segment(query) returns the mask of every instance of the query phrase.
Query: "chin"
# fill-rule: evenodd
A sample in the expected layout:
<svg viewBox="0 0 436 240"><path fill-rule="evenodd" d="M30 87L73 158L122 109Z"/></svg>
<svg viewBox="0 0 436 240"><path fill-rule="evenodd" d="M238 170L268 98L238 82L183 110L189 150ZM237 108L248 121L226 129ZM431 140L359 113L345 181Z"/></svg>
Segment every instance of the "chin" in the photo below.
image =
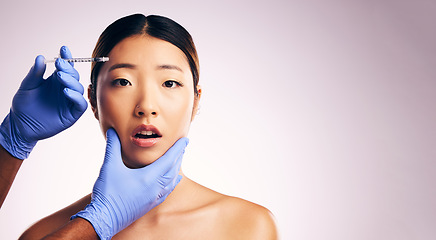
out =
<svg viewBox="0 0 436 240"><path fill-rule="evenodd" d="M178 140L161 139L156 145L149 147L139 147L136 145L126 145L126 151L122 153L122 158L125 165L130 168L140 168L151 164L165 154L165 152Z"/></svg>
<svg viewBox="0 0 436 240"><path fill-rule="evenodd" d="M126 166L130 168L139 168L144 167L156 161L160 156L159 156L156 154L139 154L135 156L123 156L123 161Z"/></svg>

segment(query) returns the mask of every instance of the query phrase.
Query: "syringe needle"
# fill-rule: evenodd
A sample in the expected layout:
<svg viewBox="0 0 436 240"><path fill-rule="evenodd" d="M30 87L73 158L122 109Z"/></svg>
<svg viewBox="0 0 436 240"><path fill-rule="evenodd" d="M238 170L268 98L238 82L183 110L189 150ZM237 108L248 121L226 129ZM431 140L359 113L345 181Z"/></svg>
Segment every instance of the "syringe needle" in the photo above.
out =
<svg viewBox="0 0 436 240"><path fill-rule="evenodd" d="M109 61L109 57L97 57L93 58L75 58L63 59L64 61L71 62L105 62ZM52 59L46 59L45 62L46 63L54 62L59 58L56 58Z"/></svg>

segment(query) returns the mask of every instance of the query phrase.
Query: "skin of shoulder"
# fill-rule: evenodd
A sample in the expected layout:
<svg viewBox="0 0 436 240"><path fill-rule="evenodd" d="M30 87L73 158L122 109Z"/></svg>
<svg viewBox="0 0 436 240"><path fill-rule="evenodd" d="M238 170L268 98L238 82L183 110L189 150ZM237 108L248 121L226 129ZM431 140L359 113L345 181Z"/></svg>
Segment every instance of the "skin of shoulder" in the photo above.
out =
<svg viewBox="0 0 436 240"><path fill-rule="evenodd" d="M225 225L222 229L227 232L225 234L230 239L249 239L254 240L258 239L269 240L278 239L277 229L274 217L270 211L266 208L257 204L235 197L226 196L218 203L221 213L222 213L221 218Z"/></svg>
<svg viewBox="0 0 436 240"><path fill-rule="evenodd" d="M208 214L199 214L206 217L199 222L208 222L214 226L212 231L205 231L203 234L207 233L208 239L244 239L257 240L255 239L269 240L278 239L278 232L273 214L267 208L249 201L236 197L225 195L201 185L187 178L190 188L196 190L196 194L191 195L195 195L198 202L194 204L192 209L197 209L191 212L203 212ZM195 228L199 228L203 224L199 223L195 223ZM189 236L196 239L193 234ZM203 236L198 239L205 238Z"/></svg>

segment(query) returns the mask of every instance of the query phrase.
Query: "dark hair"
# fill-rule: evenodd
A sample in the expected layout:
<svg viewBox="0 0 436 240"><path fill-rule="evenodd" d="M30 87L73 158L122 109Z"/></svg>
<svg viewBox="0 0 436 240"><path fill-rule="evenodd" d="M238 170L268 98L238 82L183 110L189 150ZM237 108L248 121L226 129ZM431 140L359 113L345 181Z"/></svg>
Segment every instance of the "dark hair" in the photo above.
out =
<svg viewBox="0 0 436 240"><path fill-rule="evenodd" d="M168 42L176 46L183 51L188 61L193 78L194 84L194 92L198 97L197 85L199 81L199 63L196 49L191 36L181 25L166 17L154 15L145 16L142 14L134 14L118 19L107 27L100 36L98 40L92 55L94 57L99 57L108 56L111 50L121 41L129 37L137 35L148 35ZM91 69L91 99L95 101L96 99L96 94L97 78L103 63L93 62Z"/></svg>

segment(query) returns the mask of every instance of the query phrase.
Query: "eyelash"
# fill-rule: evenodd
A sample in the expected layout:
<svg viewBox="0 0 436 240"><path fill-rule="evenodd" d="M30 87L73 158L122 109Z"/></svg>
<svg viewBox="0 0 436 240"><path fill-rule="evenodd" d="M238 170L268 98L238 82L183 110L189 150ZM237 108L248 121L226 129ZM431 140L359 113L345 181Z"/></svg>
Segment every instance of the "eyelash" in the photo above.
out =
<svg viewBox="0 0 436 240"><path fill-rule="evenodd" d="M128 80L124 79L115 79L112 83L112 85L119 86L130 86L132 85ZM125 83L127 85L123 85L121 84L122 80L124 84Z"/></svg>
<svg viewBox="0 0 436 240"><path fill-rule="evenodd" d="M117 86L130 86L132 85L128 80L124 79L115 79L112 83L112 85ZM166 80L162 85L163 87L170 88L174 88L174 86L172 87L166 86L167 83L173 83L177 85L177 87L183 87L183 83L173 80Z"/></svg>
<svg viewBox="0 0 436 240"><path fill-rule="evenodd" d="M174 83L179 87L183 87L183 84L180 82L173 80L168 80L166 81L162 84L164 87L171 88L175 88L173 87L167 87L166 84L167 83Z"/></svg>

